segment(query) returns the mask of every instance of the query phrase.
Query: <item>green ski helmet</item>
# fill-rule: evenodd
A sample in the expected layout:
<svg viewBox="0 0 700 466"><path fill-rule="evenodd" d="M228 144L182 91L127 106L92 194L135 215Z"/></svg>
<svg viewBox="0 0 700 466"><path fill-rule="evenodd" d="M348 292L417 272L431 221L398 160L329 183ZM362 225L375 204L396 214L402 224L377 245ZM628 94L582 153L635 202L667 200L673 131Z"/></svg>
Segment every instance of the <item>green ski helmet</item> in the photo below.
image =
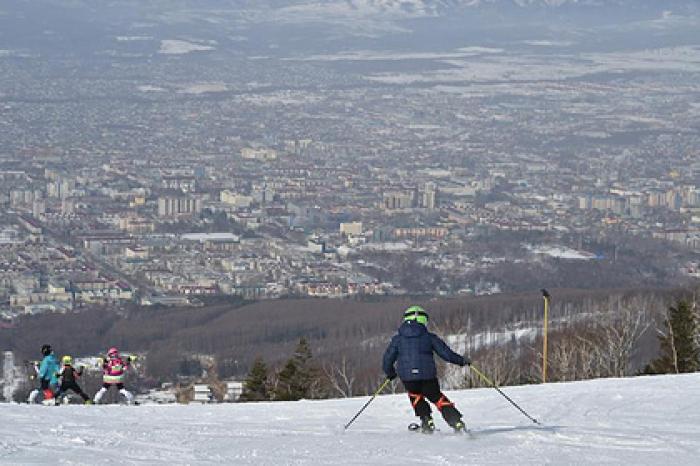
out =
<svg viewBox="0 0 700 466"><path fill-rule="evenodd" d="M415 305L409 307L404 313L404 322L409 321L415 321L427 327L429 317L426 311L420 306Z"/></svg>

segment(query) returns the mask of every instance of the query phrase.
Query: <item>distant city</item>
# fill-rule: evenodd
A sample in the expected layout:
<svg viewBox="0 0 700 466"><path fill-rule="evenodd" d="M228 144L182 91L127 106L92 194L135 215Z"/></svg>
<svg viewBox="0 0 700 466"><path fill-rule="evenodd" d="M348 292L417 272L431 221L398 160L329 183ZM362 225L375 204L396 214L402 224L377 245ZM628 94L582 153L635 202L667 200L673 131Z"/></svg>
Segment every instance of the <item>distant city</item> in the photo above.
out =
<svg viewBox="0 0 700 466"><path fill-rule="evenodd" d="M477 45L444 45L429 52L388 51L360 42L351 50L293 52L276 36L251 46L252 39L215 29L196 29L186 36L134 23L91 44L81 42L80 53L47 51L48 44L0 51L0 315L7 320L26 313L62 312L92 305L204 305L210 298L271 299L286 297L350 298L395 295L450 296L536 289L541 282L563 287L673 286L700 276L700 47L676 36L643 49L595 50L564 41L508 39L507 45L487 39ZM668 15L652 27L694 27Z"/></svg>

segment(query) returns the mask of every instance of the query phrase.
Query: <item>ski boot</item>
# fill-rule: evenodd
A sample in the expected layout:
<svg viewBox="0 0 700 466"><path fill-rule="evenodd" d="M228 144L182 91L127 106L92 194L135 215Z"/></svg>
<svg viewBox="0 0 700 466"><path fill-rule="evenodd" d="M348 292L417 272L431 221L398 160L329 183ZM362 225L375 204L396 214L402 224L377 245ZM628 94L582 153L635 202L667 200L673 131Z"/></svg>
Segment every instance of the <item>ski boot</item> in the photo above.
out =
<svg viewBox="0 0 700 466"><path fill-rule="evenodd" d="M435 430L435 425L433 420L431 416L424 416L422 417L421 418L421 432L425 434L433 434Z"/></svg>
<svg viewBox="0 0 700 466"><path fill-rule="evenodd" d="M33 404L37 403L37 402L40 392L38 389L35 389L31 391L27 400L28 405L29 404Z"/></svg>
<svg viewBox="0 0 700 466"><path fill-rule="evenodd" d="M467 431L465 423L461 420L459 420L452 425L452 427L455 433L460 434L466 433Z"/></svg>

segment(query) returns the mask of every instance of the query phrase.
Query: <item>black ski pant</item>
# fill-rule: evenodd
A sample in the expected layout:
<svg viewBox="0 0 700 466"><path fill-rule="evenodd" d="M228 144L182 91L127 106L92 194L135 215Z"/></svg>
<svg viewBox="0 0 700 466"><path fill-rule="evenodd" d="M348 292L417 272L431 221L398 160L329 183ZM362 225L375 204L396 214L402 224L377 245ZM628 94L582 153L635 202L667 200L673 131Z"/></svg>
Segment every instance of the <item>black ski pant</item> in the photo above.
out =
<svg viewBox="0 0 700 466"><path fill-rule="evenodd" d="M431 380L407 381L403 381L403 383L415 412L416 416L423 418L431 415L431 410L430 405L426 402L426 398L435 405L442 415L445 420L450 426L454 426L462 417L461 413L457 410L452 402L442 393L437 379L429 379Z"/></svg>
<svg viewBox="0 0 700 466"><path fill-rule="evenodd" d="M111 384L109 383L104 383L102 387L107 390L109 390L112 386L116 386L117 390L121 390L124 389L124 384L122 383Z"/></svg>
<svg viewBox="0 0 700 466"><path fill-rule="evenodd" d="M84 401L88 401L89 398L75 381L68 382L63 382L60 387L57 397L66 394L68 390L71 390L83 398Z"/></svg>
<svg viewBox="0 0 700 466"><path fill-rule="evenodd" d="M47 399L54 397L55 392L55 388L51 384L51 380L42 378L40 380L40 387L44 395L44 398Z"/></svg>

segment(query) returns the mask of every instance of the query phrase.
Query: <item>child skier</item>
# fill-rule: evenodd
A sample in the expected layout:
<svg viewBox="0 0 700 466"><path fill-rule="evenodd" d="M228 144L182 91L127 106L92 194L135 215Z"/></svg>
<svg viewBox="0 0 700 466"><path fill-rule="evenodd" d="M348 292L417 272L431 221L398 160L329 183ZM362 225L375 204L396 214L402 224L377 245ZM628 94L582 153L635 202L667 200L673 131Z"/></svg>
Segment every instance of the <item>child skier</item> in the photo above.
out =
<svg viewBox="0 0 700 466"><path fill-rule="evenodd" d="M408 394L416 415L421 419L421 430L425 433L432 433L435 429L430 407L425 398L434 403L447 423L457 432L464 432L465 426L461 414L444 394L440 390L433 353L437 353L445 361L461 366L469 365L471 361L451 350L443 340L427 330L428 314L419 306L411 306L405 311L403 323L398 330L398 334L393 337L383 357L383 369L390 381L398 375L393 365L398 361L398 374Z"/></svg>
<svg viewBox="0 0 700 466"><path fill-rule="evenodd" d="M35 387L30 393L27 400L27 403L32 404L36 403L38 397L41 392L40 387L36 386L37 381L39 373L39 361L25 361L25 364L31 365L30 373L29 378L35 385Z"/></svg>
<svg viewBox="0 0 700 466"><path fill-rule="evenodd" d="M58 384L57 374L59 370L59 366L52 349L50 345L46 344L42 346L41 351L43 358L39 366L38 376L40 380L40 386L44 396L43 404L48 405L55 404L54 392Z"/></svg>
<svg viewBox="0 0 700 466"><path fill-rule="evenodd" d="M77 379L82 376L83 370L82 366L76 370L73 366L73 360L71 356L66 355L62 357L62 366L58 374L61 382L59 390L55 398L61 399L61 397L66 395L68 390L71 390L80 396L85 404L91 404L92 402L77 383Z"/></svg>
<svg viewBox="0 0 700 466"><path fill-rule="evenodd" d="M96 394L94 398L94 403L99 404L102 398L112 385L116 386L119 391L126 399L128 404L132 404L134 399L133 395L124 388L123 382L126 375L126 371L130 365L130 363L134 358L130 356L125 360L121 357L117 348L112 348L108 351L106 359L102 359L103 379L103 386Z"/></svg>

